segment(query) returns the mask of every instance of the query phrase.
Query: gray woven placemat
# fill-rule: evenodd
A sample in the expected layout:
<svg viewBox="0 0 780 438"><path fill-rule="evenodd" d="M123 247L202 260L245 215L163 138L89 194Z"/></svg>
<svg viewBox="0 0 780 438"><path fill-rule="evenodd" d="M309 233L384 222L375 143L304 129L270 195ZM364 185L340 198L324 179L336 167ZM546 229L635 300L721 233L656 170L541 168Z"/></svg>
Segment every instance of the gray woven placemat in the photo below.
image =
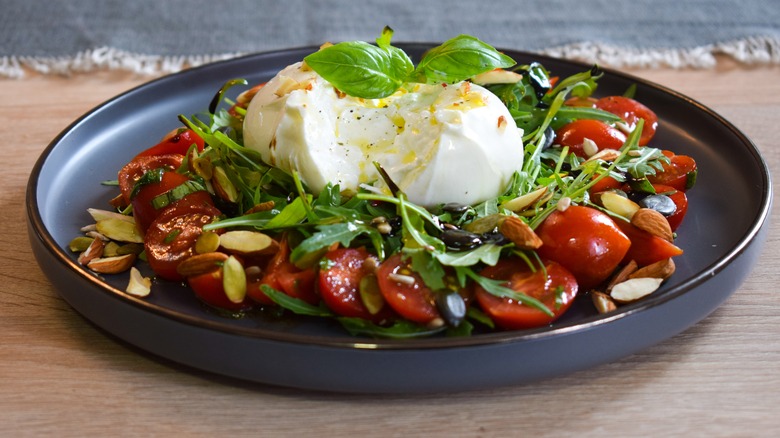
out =
<svg viewBox="0 0 780 438"><path fill-rule="evenodd" d="M357 1L253 0L213 1L195 0L88 0L69 2L34 0L0 0L0 76L21 77L28 68L44 73L68 73L106 68L116 68L151 74L175 71L185 67L241 54L348 40L373 40L387 24L396 30L394 41L440 42L462 33L473 35L497 47L532 51L615 66L713 66L716 53L725 53L747 63L780 63L780 3L776 0L662 0L623 2L612 0L530 0L526 1L490 0L412 1L368 0Z"/></svg>

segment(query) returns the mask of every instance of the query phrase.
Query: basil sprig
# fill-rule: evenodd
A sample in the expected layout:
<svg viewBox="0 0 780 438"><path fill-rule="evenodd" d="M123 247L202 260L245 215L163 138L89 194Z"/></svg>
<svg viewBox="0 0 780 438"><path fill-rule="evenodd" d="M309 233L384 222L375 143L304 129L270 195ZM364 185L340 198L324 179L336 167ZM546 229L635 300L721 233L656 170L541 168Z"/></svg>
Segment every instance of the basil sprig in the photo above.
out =
<svg viewBox="0 0 780 438"><path fill-rule="evenodd" d="M499 52L491 46L472 36L460 35L428 51L416 67L404 51L391 45L393 30L386 26L375 45L360 41L342 42L325 48L304 58L306 64L341 91L351 96L370 99L387 97L409 82L434 84L459 82L495 68L507 68L515 65L515 61L510 57Z"/></svg>

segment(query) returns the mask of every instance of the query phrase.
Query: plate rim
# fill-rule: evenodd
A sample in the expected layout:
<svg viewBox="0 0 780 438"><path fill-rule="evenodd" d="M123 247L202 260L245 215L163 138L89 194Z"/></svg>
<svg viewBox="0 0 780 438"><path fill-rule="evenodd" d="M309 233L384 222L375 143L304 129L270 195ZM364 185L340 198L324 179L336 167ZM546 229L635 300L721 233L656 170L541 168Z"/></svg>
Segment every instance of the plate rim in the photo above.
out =
<svg viewBox="0 0 780 438"><path fill-rule="evenodd" d="M197 316L162 307L131 295L107 283L77 264L56 241L43 222L38 206L38 184L41 172L48 158L62 139L98 113L128 96L156 85L220 68L227 64L246 61L255 58L280 56L316 51L317 47L306 46L249 54L195 67L148 81L116 95L87 111L64 129L48 144L36 161L28 180L25 203L29 227L50 254L69 269L114 299L184 324L238 336L310 346L394 351L463 348L505 343L517 343L543 339L591 329L647 310L677 298L721 272L737 259L756 238L770 218L773 191L769 169L760 151L750 138L725 118L700 102L667 87L633 75L609 68L601 68L607 74L624 78L686 102L717 122L737 137L762 170L761 174L762 188L757 215L735 245L723 256L693 276L662 294L625 306L608 315L594 315L558 326L516 331L499 331L460 338L378 339L349 336L339 337L304 335L258 328L251 329L202 319ZM585 69L591 68L590 64L513 49L499 50L537 59L543 64L547 60ZM396 43L403 50L430 48L434 43Z"/></svg>

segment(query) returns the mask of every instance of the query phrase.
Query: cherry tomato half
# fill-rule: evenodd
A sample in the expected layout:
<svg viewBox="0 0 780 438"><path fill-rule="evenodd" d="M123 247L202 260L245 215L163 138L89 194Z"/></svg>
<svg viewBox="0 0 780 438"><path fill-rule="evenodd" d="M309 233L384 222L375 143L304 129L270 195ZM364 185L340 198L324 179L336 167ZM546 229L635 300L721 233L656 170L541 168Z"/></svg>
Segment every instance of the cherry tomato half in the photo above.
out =
<svg viewBox="0 0 780 438"><path fill-rule="evenodd" d="M262 291L261 285L265 284L292 297L300 299L312 305L319 303L320 299L315 290L316 275L313 269L301 270L288 260L290 253L287 239L283 238L280 242L280 248L267 264L262 277L257 282L251 282L248 286L247 294L254 300L263 304L273 304L272 300Z"/></svg>
<svg viewBox="0 0 780 438"><path fill-rule="evenodd" d="M683 254L683 250L670 242L664 239L651 234L648 232L638 228L628 222L621 220L614 221L620 229L631 241L631 246L624 258L625 263L633 259L640 266L645 266L663 260Z"/></svg>
<svg viewBox="0 0 780 438"><path fill-rule="evenodd" d="M186 197L179 202L167 209L154 220L147 230L144 239L145 250L149 265L157 275L164 279L176 281L182 280L176 269L181 262L194 254L195 242L202 232L203 226L211 222L222 213L211 205L185 203Z"/></svg>
<svg viewBox="0 0 780 438"><path fill-rule="evenodd" d="M215 308L238 312L248 310L252 308L252 302L246 298L240 303L235 303L228 298L225 292L223 284L223 271L221 267L213 271L193 276L187 277L187 282L197 297L205 303Z"/></svg>
<svg viewBox="0 0 780 438"><path fill-rule="evenodd" d="M585 119L581 119L568 123L557 130L556 135L557 143L563 146L568 146L571 153L583 158L587 158L588 154L584 151L583 144L586 138L592 141L596 144L598 151L605 149L620 149L626 141L626 134L604 122L597 120Z"/></svg>
<svg viewBox="0 0 780 438"><path fill-rule="evenodd" d="M162 168L173 171L180 167L183 161L184 156L177 154L167 154L169 155L150 156L135 158L123 167L118 173L118 182L125 205L131 204L131 195L136 182L147 172L155 169Z"/></svg>
<svg viewBox="0 0 780 438"><path fill-rule="evenodd" d="M210 195L205 190L201 190L188 194L181 199L174 202L162 208L158 209L154 207L152 202L156 197L169 191L183 184L189 180L187 176L173 172L163 172L160 181L143 185L137 192L131 201L133 208L133 215L138 226L141 231L145 232L154 220L166 209L184 201L193 204L214 205Z"/></svg>
<svg viewBox="0 0 780 438"><path fill-rule="evenodd" d="M483 311L489 315L497 325L505 329L520 329L537 327L549 324L555 320L567 310L571 305L578 292L578 285L574 276L558 263L551 261L545 261L544 271L539 267L533 272L526 262L518 258L506 258L501 260L494 266L486 267L480 274L486 277L498 280L506 280L506 286L518 293L530 296L540 301L553 313L552 317L540 310L508 298L499 298L489 293L477 285L476 290L476 299Z"/></svg>
<svg viewBox="0 0 780 438"><path fill-rule="evenodd" d="M174 154L186 155L189 149L193 144L196 145L198 152L202 152L204 148L204 140L190 129L179 129L169 134L159 143L138 154L136 157L163 155Z"/></svg>
<svg viewBox="0 0 780 438"><path fill-rule="evenodd" d="M688 200L685 192L674 188L673 187L659 184L652 184L657 194L666 194L675 203L676 209L672 215L666 217L673 232L678 229L686 214L688 209Z"/></svg>
<svg viewBox="0 0 780 438"><path fill-rule="evenodd" d="M631 244L630 240L618 227L613 219L601 211L586 206L571 206L563 211L555 210L534 230L544 243L537 251L541 257L552 260L560 264L575 276L581 288L588 289L596 286L608 278L623 259Z"/></svg>
<svg viewBox="0 0 780 438"><path fill-rule="evenodd" d="M653 137L657 129L658 121L657 115L647 107L634 99L622 96L609 96L599 99L596 103L596 108L615 114L625 121L632 128L636 125L639 119L644 119L644 125L641 136L639 141L639 145L647 145Z"/></svg>
<svg viewBox="0 0 780 438"><path fill-rule="evenodd" d="M412 270L401 254L397 253L383 261L376 273L381 293L385 300L393 310L404 318L420 324L427 324L440 317L435 301L434 293L425 284L421 277ZM398 276L402 276L407 281L400 281Z"/></svg>
<svg viewBox="0 0 780 438"><path fill-rule="evenodd" d="M355 317L371 320L381 319L383 316L372 315L368 309L363 303L360 296L360 283L363 277L370 273L365 260L373 256L368 253L366 248L339 248L328 251L324 257L325 263L320 267L318 281L320 294L327 307L340 316Z"/></svg>
<svg viewBox="0 0 780 438"><path fill-rule="evenodd" d="M695 173L697 169L695 160L689 156L681 155L677 155L669 151L662 151L670 160L670 164L663 163L663 170L654 175L650 175L647 179L652 183L670 186L677 190L684 191L690 188L695 180Z"/></svg>

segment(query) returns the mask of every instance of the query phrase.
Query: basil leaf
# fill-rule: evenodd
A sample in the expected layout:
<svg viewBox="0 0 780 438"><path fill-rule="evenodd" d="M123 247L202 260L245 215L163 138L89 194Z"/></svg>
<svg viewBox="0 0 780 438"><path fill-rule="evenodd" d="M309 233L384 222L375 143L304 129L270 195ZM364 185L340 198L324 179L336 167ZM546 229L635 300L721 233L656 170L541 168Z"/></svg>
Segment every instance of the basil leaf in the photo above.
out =
<svg viewBox="0 0 780 438"><path fill-rule="evenodd" d="M413 64L406 54L401 50L388 45L384 47L378 47L365 42L356 41L352 42L343 42L323 49L304 58L305 62L316 72L338 89L352 96L371 99L387 97L400 88L406 78L413 70Z"/></svg>
<svg viewBox="0 0 780 438"><path fill-rule="evenodd" d="M517 64L512 58L499 52L491 46L472 36L466 35L461 35L447 41L441 45L430 50L423 58L411 76L416 82L435 83L450 83L462 81L484 72L498 68L507 68Z"/></svg>

